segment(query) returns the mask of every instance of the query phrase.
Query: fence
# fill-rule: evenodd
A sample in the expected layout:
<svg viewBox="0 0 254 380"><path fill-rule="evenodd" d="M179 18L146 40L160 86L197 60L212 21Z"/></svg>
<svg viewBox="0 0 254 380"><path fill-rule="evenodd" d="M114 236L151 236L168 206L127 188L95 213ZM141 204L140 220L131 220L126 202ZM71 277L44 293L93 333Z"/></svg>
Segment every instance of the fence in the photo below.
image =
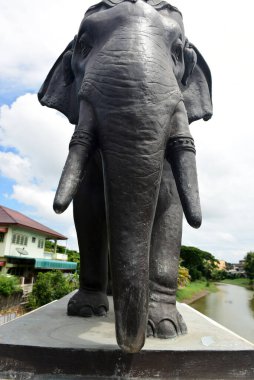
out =
<svg viewBox="0 0 254 380"><path fill-rule="evenodd" d="M0 315L0 326L8 322L9 322L17 317L17 314L13 312L11 313L9 313L4 315Z"/></svg>
<svg viewBox="0 0 254 380"><path fill-rule="evenodd" d="M33 286L32 282L31 284L27 284L21 285L22 290L21 291L14 294L6 297L7 296L0 295L0 326L6 323L11 321L23 313L23 311L24 311L22 307L26 305L28 296L30 292L31 293ZM10 308L10 312L8 312L9 310ZM14 310L11 309L14 308Z"/></svg>

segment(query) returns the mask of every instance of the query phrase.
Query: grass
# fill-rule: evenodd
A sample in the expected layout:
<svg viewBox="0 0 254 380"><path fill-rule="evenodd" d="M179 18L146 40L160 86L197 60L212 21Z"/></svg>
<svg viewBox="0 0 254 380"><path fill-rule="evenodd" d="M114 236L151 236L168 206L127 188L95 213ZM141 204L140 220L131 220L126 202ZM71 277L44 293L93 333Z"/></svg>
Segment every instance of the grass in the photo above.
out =
<svg viewBox="0 0 254 380"><path fill-rule="evenodd" d="M218 282L234 285L241 286L246 288L250 288L250 279L246 278L237 278L233 279L225 279Z"/></svg>
<svg viewBox="0 0 254 380"><path fill-rule="evenodd" d="M184 301L188 300L190 301L196 297L200 294L200 295L206 292L213 292L217 291L217 289L214 283L205 281L196 281L189 283L186 287L177 290L177 301L181 302Z"/></svg>

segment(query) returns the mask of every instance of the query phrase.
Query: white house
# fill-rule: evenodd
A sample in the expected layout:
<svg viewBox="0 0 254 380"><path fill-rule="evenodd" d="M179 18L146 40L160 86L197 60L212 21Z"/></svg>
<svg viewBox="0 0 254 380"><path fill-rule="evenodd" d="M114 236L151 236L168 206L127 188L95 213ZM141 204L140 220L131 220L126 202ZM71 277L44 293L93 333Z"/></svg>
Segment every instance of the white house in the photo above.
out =
<svg viewBox="0 0 254 380"><path fill-rule="evenodd" d="M0 273L9 273L24 276L28 280L40 271L54 269L60 269L66 271L75 271L78 264L67 261L68 257L64 254L60 254L56 252L57 240L68 240L65 236L16 211L0 205ZM54 252L45 252L45 243L46 239L55 240L55 248Z"/></svg>

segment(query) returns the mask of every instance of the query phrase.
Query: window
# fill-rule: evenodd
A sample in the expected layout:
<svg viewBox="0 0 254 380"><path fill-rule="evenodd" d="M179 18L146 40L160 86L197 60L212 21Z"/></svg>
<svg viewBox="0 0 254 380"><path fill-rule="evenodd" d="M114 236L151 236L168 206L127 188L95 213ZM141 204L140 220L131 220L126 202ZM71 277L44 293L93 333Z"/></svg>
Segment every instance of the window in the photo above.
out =
<svg viewBox="0 0 254 380"><path fill-rule="evenodd" d="M13 244L22 245L27 245L28 241L28 237L25 235L17 233L14 233L12 238L12 242Z"/></svg>
<svg viewBox="0 0 254 380"><path fill-rule="evenodd" d="M38 239L38 248L44 248L44 239Z"/></svg>
<svg viewBox="0 0 254 380"><path fill-rule="evenodd" d="M36 242L36 238L34 237L32 237L32 242L35 243Z"/></svg>
<svg viewBox="0 0 254 380"><path fill-rule="evenodd" d="M2 232L0 232L0 242L3 242L4 240L4 235L6 235Z"/></svg>

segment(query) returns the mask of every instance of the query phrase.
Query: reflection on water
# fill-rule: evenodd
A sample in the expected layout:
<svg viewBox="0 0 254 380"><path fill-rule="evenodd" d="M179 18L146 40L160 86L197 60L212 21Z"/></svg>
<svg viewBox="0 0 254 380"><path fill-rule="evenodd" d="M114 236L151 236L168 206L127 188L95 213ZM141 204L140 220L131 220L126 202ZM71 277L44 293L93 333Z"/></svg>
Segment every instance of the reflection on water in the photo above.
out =
<svg viewBox="0 0 254 380"><path fill-rule="evenodd" d="M225 284L217 284L219 291L215 293L209 293L207 296L200 299L191 304L192 307L202 313L228 328L241 336L254 343L254 292L238 286Z"/></svg>

